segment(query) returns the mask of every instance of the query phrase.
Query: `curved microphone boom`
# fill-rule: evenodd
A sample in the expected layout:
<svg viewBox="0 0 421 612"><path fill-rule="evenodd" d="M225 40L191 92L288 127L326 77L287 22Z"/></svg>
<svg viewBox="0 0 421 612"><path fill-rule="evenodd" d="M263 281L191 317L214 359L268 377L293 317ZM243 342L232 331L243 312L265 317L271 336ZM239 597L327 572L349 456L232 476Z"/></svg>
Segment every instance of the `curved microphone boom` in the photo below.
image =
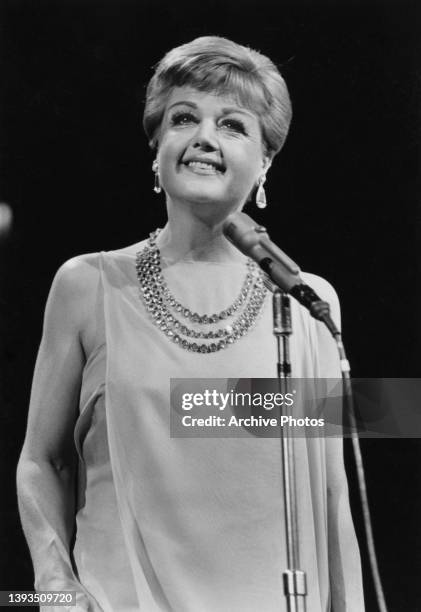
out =
<svg viewBox="0 0 421 612"><path fill-rule="evenodd" d="M340 336L340 332L331 318L329 305L320 298L311 287L304 283L300 275L300 268L280 249L272 242L265 228L259 225L245 213L239 212L229 216L225 222L223 228L224 235L243 253L254 260L280 289L290 294L309 310L313 317L324 322L333 336Z"/></svg>

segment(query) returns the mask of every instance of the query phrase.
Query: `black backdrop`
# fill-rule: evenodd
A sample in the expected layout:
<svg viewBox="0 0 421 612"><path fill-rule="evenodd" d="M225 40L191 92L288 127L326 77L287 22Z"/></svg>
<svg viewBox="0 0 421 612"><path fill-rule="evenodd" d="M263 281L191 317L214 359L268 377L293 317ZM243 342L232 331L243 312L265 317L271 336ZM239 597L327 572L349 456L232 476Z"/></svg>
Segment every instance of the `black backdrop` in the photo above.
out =
<svg viewBox="0 0 421 612"><path fill-rule="evenodd" d="M203 34L219 34L261 50L282 67L293 99L294 120L286 146L274 163L266 186L270 205L263 213L251 213L270 228L272 237L305 269L324 276L337 288L342 304L344 337L355 377L420 377L420 211L418 202L420 193L421 77L420 11L414 1L209 0L77 1L1 0L1 200L11 204L15 217L12 232L0 244L1 287L0 316L2 370L1 387L1 480L2 488L0 589L32 589L32 569L17 517L14 470L24 433L32 371L41 331L43 307L54 272L65 259L83 252L114 249L139 240L165 220L163 199L152 192L152 157L140 126L141 104L152 67L168 49ZM421 610L420 545L421 477L419 468L420 440L364 441L363 448L380 566L390 610ZM360 538L362 533L349 446L345 444L354 511ZM376 610L364 553L367 610Z"/></svg>

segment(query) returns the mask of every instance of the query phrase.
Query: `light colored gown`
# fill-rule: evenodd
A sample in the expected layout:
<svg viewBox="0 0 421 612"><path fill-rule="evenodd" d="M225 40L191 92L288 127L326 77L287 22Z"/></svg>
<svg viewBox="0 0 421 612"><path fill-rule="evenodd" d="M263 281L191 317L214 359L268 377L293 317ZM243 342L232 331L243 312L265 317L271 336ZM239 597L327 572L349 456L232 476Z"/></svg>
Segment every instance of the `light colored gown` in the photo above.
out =
<svg viewBox="0 0 421 612"><path fill-rule="evenodd" d="M268 294L261 314L250 332L228 348L212 354L191 353L174 344L152 323L140 299L133 254L117 251L98 254L101 275L97 303L97 345L85 365L75 440L80 456L79 504L74 558L80 580L95 602L104 612L279 612L287 609L282 584L282 571L287 568L280 440L253 437L196 439L170 438L169 423L170 378L276 377L276 346L272 330L272 305ZM326 612L330 606L327 539L327 489L324 439L297 439L296 448L301 567L306 571L308 584L307 609L313 612ZM184 304L198 313L218 312L233 302L245 278L244 260L228 263L182 261L175 264L163 263L164 274L173 294ZM339 377L339 367L335 347L327 331L292 299L293 334L291 344L293 376L298 377ZM323 297L333 300L334 316L339 316L335 293L324 279L308 275L307 280Z"/></svg>

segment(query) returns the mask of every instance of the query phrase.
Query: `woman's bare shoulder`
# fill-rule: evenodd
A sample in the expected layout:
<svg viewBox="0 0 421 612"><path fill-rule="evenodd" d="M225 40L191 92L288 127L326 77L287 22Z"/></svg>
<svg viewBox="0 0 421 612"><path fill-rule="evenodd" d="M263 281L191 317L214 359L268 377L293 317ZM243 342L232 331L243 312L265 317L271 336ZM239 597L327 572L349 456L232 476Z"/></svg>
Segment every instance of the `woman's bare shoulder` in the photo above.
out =
<svg viewBox="0 0 421 612"><path fill-rule="evenodd" d="M100 253L91 253L74 257L64 262L59 268L54 278L48 298L46 310L46 320L55 322L61 328L79 332L86 329L95 311L98 298L101 292L101 276Z"/></svg>
<svg viewBox="0 0 421 612"><path fill-rule="evenodd" d="M126 247L112 251L111 253L124 255L128 255L130 256L135 255L146 245L147 241L146 237L145 239L138 242L132 244Z"/></svg>
<svg viewBox="0 0 421 612"><path fill-rule="evenodd" d="M57 271L53 284L53 288L59 291L67 293L75 298L79 298L97 286L100 279L100 253L90 253L73 257L62 264Z"/></svg>
<svg viewBox="0 0 421 612"><path fill-rule="evenodd" d="M53 284L61 291L66 292L79 299L90 294L94 290L96 290L100 281L101 273L101 259L102 255L109 257L124 255L133 256L146 245L146 240L142 240L126 247L101 253L100 252L84 254L73 257L62 264L58 270Z"/></svg>

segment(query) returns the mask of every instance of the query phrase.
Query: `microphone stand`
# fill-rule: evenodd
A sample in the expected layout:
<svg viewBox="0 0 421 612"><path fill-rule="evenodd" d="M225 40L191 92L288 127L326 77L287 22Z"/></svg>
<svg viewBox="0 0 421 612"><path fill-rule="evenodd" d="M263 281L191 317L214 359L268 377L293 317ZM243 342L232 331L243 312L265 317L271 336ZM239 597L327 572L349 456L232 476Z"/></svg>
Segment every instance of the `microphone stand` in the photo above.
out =
<svg viewBox="0 0 421 612"><path fill-rule="evenodd" d="M288 427L284 428L279 422L282 449L283 481L283 486L285 505L285 522L287 549L287 559L288 567L283 573L283 583L288 612L306 612L306 597L307 593L305 572L299 569L299 540L297 514L295 462L293 438ZM291 372L291 368L289 344L289 338L292 333L290 302L290 296L276 288L273 294L273 332L276 338L278 355L277 370L279 391L284 396L289 392Z"/></svg>
<svg viewBox="0 0 421 612"><path fill-rule="evenodd" d="M340 332L330 315L330 308L328 303L321 300L314 290L301 280L299 267L271 241L264 227L258 225L245 213L240 212L232 215L226 220L223 231L226 237L246 255L254 259L270 279L268 283L273 294L274 333L277 340L278 354L278 365L277 370L280 391L287 392L291 368L289 360L289 336L292 332L289 314L289 299L283 291L288 292L302 305L306 307L314 318L325 323L336 343L338 350L343 382L344 410L349 420L362 506L371 569L380 612L387 612L385 600L380 578L375 550L356 420L355 416L349 363L347 359ZM305 573L299 569L296 493L293 448L292 440L289 432L285 433L280 423L282 444L284 492L285 496L285 515L287 542L288 568L284 573L284 591L287 598L288 612L305 612L306 580Z"/></svg>
<svg viewBox="0 0 421 612"><path fill-rule="evenodd" d="M305 299L300 302L308 307L313 317L324 322L334 338L338 351L343 384L344 412L349 422L357 474L369 560L379 612L387 612L387 608L379 571L375 549L373 534L357 425L355 414L349 362L346 356L341 334L330 316L329 304L320 300L312 290L305 286L297 286L291 293L295 298L302 297L298 292L305 293ZM288 612L306 612L306 572L299 570L297 513L293 445L293 441L287 427L286 433L281 426L283 465L283 476L285 503L285 519L287 538L287 548L288 568L283 574L285 595L287 599ZM273 290L273 305L274 333L277 341L278 357L277 369L280 392L288 392L288 380L291 375L291 367L289 357L289 337L292 332L290 313L289 296L278 289Z"/></svg>

